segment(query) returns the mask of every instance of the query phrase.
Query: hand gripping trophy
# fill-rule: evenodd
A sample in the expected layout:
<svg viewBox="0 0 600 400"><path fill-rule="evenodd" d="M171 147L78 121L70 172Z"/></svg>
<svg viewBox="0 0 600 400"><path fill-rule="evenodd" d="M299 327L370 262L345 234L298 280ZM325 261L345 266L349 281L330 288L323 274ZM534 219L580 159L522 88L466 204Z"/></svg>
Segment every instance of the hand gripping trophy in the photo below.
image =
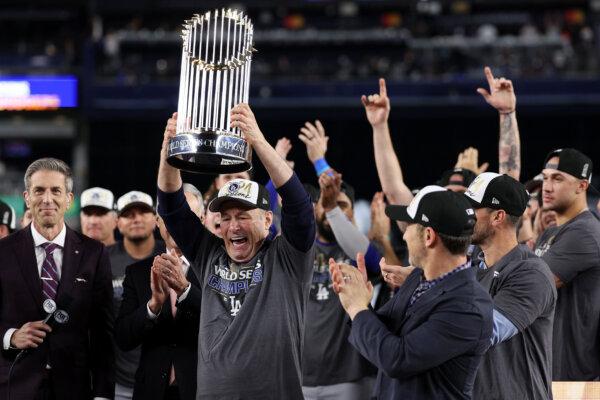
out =
<svg viewBox="0 0 600 400"><path fill-rule="evenodd" d="M175 137L170 140L168 151L168 162L175 167L187 171L201 173L227 173L244 171L251 168L251 148L244 139L239 129L230 127L230 111L236 104L248 102L249 92L250 71L253 49L253 25L249 18L239 11L222 9L195 16L185 22L182 34L183 44L178 106L178 119Z"/></svg>

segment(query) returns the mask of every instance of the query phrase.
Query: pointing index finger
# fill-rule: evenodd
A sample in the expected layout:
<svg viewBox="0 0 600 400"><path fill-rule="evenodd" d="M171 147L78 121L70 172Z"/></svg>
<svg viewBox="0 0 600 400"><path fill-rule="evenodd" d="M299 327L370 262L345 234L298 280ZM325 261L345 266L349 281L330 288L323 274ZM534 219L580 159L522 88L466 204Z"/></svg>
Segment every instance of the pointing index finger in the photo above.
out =
<svg viewBox="0 0 600 400"><path fill-rule="evenodd" d="M486 66L484 69L484 72L486 76L490 88L493 87L494 83L494 77L490 68Z"/></svg>
<svg viewBox="0 0 600 400"><path fill-rule="evenodd" d="M379 93L381 97L387 96L387 92L385 80L384 78L380 78L379 81L379 86L380 90Z"/></svg>

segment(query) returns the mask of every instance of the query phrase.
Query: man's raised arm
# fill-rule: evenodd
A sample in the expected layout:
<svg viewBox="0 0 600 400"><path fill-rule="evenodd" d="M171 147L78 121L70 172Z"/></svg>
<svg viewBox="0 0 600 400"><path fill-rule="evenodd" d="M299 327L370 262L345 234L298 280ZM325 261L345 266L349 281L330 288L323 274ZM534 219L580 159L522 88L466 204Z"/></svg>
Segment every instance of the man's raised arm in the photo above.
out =
<svg viewBox="0 0 600 400"><path fill-rule="evenodd" d="M489 67L485 67L484 71L489 85L489 91L483 88L478 88L477 92L481 94L487 102L498 111L500 120L499 149L499 173L508 175L519 181L521 166L520 141L519 131L516 116L516 98L512 82L503 77L495 79Z"/></svg>
<svg viewBox="0 0 600 400"><path fill-rule="evenodd" d="M282 200L282 234L295 249L304 252L308 251L313 246L316 231L313 207L309 196L298 178L287 163L266 140L258 125L253 113L248 105L243 103L235 106L231 112L231 127L240 129L246 140L253 148L268 173Z"/></svg>
<svg viewBox="0 0 600 400"><path fill-rule="evenodd" d="M157 182L159 190L169 193L175 192L182 187L182 182L180 170L168 164L167 159L169 140L176 135L177 113L173 113L172 117L167 121L167 125L165 129L161 151L159 169Z"/></svg>
<svg viewBox="0 0 600 400"><path fill-rule="evenodd" d="M202 237L207 232L199 219L190 209L183 192L181 174L179 170L168 163L167 159L169 140L176 135L177 113L174 113L167 123L162 144L157 182L158 190L158 213L163 219L168 231L173 237L185 256L190 260L194 260L198 246L197 245Z"/></svg>
<svg viewBox="0 0 600 400"><path fill-rule="evenodd" d="M382 77L379 81L379 94L374 94L367 96L362 96L361 100L365 108L367 118L373 130L373 139L376 165L382 189L388 200L392 204L405 205L409 204L413 197L411 192L404 182L402 172L398 158L394 151L389 129L388 121L390 110L390 101L387 95L385 81Z"/></svg>
<svg viewBox="0 0 600 400"><path fill-rule="evenodd" d="M276 188L278 188L285 184L293 175L293 171L287 163L267 141L259 128L254 115L249 106L245 102L235 106L231 111L231 128L239 128L242 132L246 141L251 145L267 171Z"/></svg>

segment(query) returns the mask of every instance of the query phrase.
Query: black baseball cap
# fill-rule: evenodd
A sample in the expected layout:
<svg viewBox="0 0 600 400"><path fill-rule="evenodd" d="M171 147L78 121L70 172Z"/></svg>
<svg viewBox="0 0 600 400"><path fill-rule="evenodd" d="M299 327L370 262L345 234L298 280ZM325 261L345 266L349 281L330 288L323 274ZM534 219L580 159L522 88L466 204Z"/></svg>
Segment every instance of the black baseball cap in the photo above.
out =
<svg viewBox="0 0 600 400"><path fill-rule="evenodd" d="M529 199L529 195L524 185L508 175L490 172L486 172L481 174L473 181L464 194L474 208L489 208L497 210L503 209L507 214L514 216L519 217L524 213Z"/></svg>
<svg viewBox="0 0 600 400"><path fill-rule="evenodd" d="M533 178L529 180L525 183L525 187L526 189L529 193L533 193L541 189L543 184L543 175L540 173Z"/></svg>
<svg viewBox="0 0 600 400"><path fill-rule="evenodd" d="M450 185L461 185L467 188L476 177L476 173L468 169L462 168L454 168L444 172L439 182L439 185L444 187ZM459 180L452 180L453 175L460 175L462 178Z"/></svg>
<svg viewBox="0 0 600 400"><path fill-rule="evenodd" d="M585 179L591 182L593 166L592 160L589 157L577 150L572 148L567 148L563 149L552 150L547 156L544 162L544 168L553 169L567 173L579 179ZM559 161L558 164L550 164L549 160L554 157L558 157Z"/></svg>
<svg viewBox="0 0 600 400"><path fill-rule="evenodd" d="M11 233L16 230L16 214L14 208L8 204L1 200L0 201L0 225L6 225Z"/></svg>
<svg viewBox="0 0 600 400"><path fill-rule="evenodd" d="M208 207L211 212L220 212L221 206L224 202L232 201L237 202L250 207L262 209L268 211L270 208L269 193L265 187L254 181L243 179L235 179L226 183L219 191L216 198L215 198L210 202Z"/></svg>
<svg viewBox="0 0 600 400"><path fill-rule="evenodd" d="M410 223L415 223L432 228L436 232L447 235L460 237L469 236L473 233L473 229L476 222L475 213L468 201L462 194L456 193L439 186L433 185L425 187L416 195L408 206L391 205L386 207L386 214L389 218Z"/></svg>

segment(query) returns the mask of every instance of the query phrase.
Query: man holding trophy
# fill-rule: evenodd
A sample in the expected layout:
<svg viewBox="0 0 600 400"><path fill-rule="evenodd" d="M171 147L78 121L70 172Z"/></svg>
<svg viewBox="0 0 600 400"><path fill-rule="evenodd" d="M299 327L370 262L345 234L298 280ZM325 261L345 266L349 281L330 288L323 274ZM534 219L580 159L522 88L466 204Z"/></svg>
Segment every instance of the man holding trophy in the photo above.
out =
<svg viewBox="0 0 600 400"><path fill-rule="evenodd" d="M209 41L202 34L226 41L232 34L227 34L227 25L234 25L236 37L250 38L250 42L240 47L244 53L231 62L226 58L208 63L200 45L190 44L184 33L184 44L202 56L189 67L182 63L182 78L179 111L167 122L161 154L158 181L159 212L169 231L196 273L202 289L198 346L197 399L233 398L238 399L303 399L301 387L301 345L303 336L305 307L312 277L315 225L311 200L297 176L266 140L259 128L253 113L247 103L250 53L242 49L251 49L251 25L247 18L236 12L218 10L213 14L207 13L192 20L188 31L206 47ZM269 195L262 185L246 179L236 179L227 183L209 205L209 210L221 213L221 229L222 239L210 233L190 209L183 194L180 168L200 172L227 172L249 168L250 147L255 151L268 173L282 199L282 235L272 240L267 237L273 216L269 208ZM198 94L206 106L211 93L213 109L181 103L182 98L197 100L186 94L190 87L211 87L211 82L232 82L244 75L246 80L238 82L239 87L245 87L227 115L219 114L215 119L214 106L228 103L217 98L229 97L227 83L218 96L214 90ZM154 265L157 274L169 274L169 269ZM219 54L220 42L207 54ZM235 71L244 61L247 68L243 71ZM222 47L229 50L231 43L224 43Z"/></svg>

